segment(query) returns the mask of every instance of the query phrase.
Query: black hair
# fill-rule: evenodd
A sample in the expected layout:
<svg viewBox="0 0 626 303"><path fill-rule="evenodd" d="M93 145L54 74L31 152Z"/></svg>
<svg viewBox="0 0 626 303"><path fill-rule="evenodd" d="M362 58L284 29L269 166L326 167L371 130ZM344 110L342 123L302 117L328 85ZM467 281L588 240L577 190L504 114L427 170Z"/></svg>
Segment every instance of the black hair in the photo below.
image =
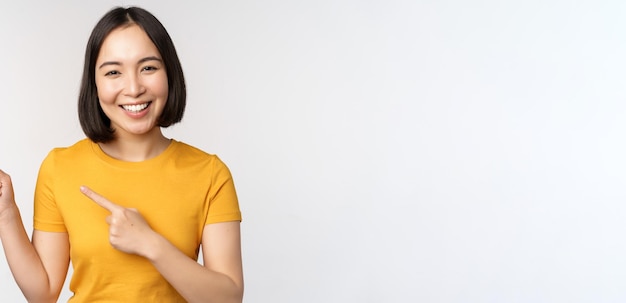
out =
<svg viewBox="0 0 626 303"><path fill-rule="evenodd" d="M137 7L115 7L105 14L95 26L90 36L86 47L83 74L80 89L78 104L79 121L86 136L94 142L107 143L115 138L110 119L104 113L99 103L95 77L96 61L105 38L114 30L121 27L135 24L142 28L155 45L161 56L165 67L168 81L168 97L162 113L158 121L159 127L166 127L181 121L184 113L186 102L186 87L182 68L174 45L166 29L156 17L144 9Z"/></svg>

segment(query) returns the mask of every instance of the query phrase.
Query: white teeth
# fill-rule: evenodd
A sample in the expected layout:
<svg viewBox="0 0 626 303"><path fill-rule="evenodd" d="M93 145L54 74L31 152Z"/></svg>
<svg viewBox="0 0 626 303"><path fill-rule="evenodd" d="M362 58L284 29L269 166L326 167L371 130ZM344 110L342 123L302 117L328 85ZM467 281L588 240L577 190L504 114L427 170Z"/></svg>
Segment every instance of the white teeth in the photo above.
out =
<svg viewBox="0 0 626 303"><path fill-rule="evenodd" d="M133 112L135 113L139 112L148 107L149 103L142 103L144 104L128 105L122 105L123 108L127 111Z"/></svg>

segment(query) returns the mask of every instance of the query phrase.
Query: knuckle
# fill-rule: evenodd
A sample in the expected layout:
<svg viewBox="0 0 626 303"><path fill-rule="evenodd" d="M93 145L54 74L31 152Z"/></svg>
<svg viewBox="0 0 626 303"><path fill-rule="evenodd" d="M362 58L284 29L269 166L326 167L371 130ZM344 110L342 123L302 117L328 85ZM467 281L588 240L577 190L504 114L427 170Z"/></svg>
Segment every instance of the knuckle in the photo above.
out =
<svg viewBox="0 0 626 303"><path fill-rule="evenodd" d="M3 172L1 173L0 174L0 181L5 184L10 184L11 182L11 176Z"/></svg>

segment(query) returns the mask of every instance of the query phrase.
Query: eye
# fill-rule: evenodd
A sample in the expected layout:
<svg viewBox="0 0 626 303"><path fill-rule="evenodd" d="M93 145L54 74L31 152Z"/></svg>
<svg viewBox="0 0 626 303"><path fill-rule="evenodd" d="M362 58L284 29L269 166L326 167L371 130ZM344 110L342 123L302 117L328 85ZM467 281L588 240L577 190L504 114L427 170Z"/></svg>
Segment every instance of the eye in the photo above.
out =
<svg viewBox="0 0 626 303"><path fill-rule="evenodd" d="M106 73L105 72L105 76L115 76L120 74L119 72L115 70L112 70L110 71Z"/></svg>
<svg viewBox="0 0 626 303"><path fill-rule="evenodd" d="M158 70L158 68L154 66L146 66L142 68L142 71L146 71L151 72L149 71L154 71Z"/></svg>

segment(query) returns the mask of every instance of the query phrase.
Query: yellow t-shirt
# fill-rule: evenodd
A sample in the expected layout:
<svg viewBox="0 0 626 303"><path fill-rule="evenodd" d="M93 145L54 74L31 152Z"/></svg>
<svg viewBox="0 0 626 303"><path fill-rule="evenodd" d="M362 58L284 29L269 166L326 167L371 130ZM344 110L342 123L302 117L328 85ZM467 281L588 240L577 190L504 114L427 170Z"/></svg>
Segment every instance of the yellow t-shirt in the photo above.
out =
<svg viewBox="0 0 626 303"><path fill-rule="evenodd" d="M242 220L231 174L227 167L217 156L208 154L184 143L172 140L168 148L157 157L141 162L126 162L109 157L90 139L84 139L67 148L58 148L51 151L41 165L35 193L34 226L36 230L51 232L68 232L70 244L70 254L73 270L70 288L74 295L69 302L186 302L146 259L118 251L111 246L108 239L108 226L105 219L110 213L83 195L79 189L82 184L87 186L116 204L138 210L154 230L162 235L190 258L197 260L204 225L213 223Z"/></svg>

